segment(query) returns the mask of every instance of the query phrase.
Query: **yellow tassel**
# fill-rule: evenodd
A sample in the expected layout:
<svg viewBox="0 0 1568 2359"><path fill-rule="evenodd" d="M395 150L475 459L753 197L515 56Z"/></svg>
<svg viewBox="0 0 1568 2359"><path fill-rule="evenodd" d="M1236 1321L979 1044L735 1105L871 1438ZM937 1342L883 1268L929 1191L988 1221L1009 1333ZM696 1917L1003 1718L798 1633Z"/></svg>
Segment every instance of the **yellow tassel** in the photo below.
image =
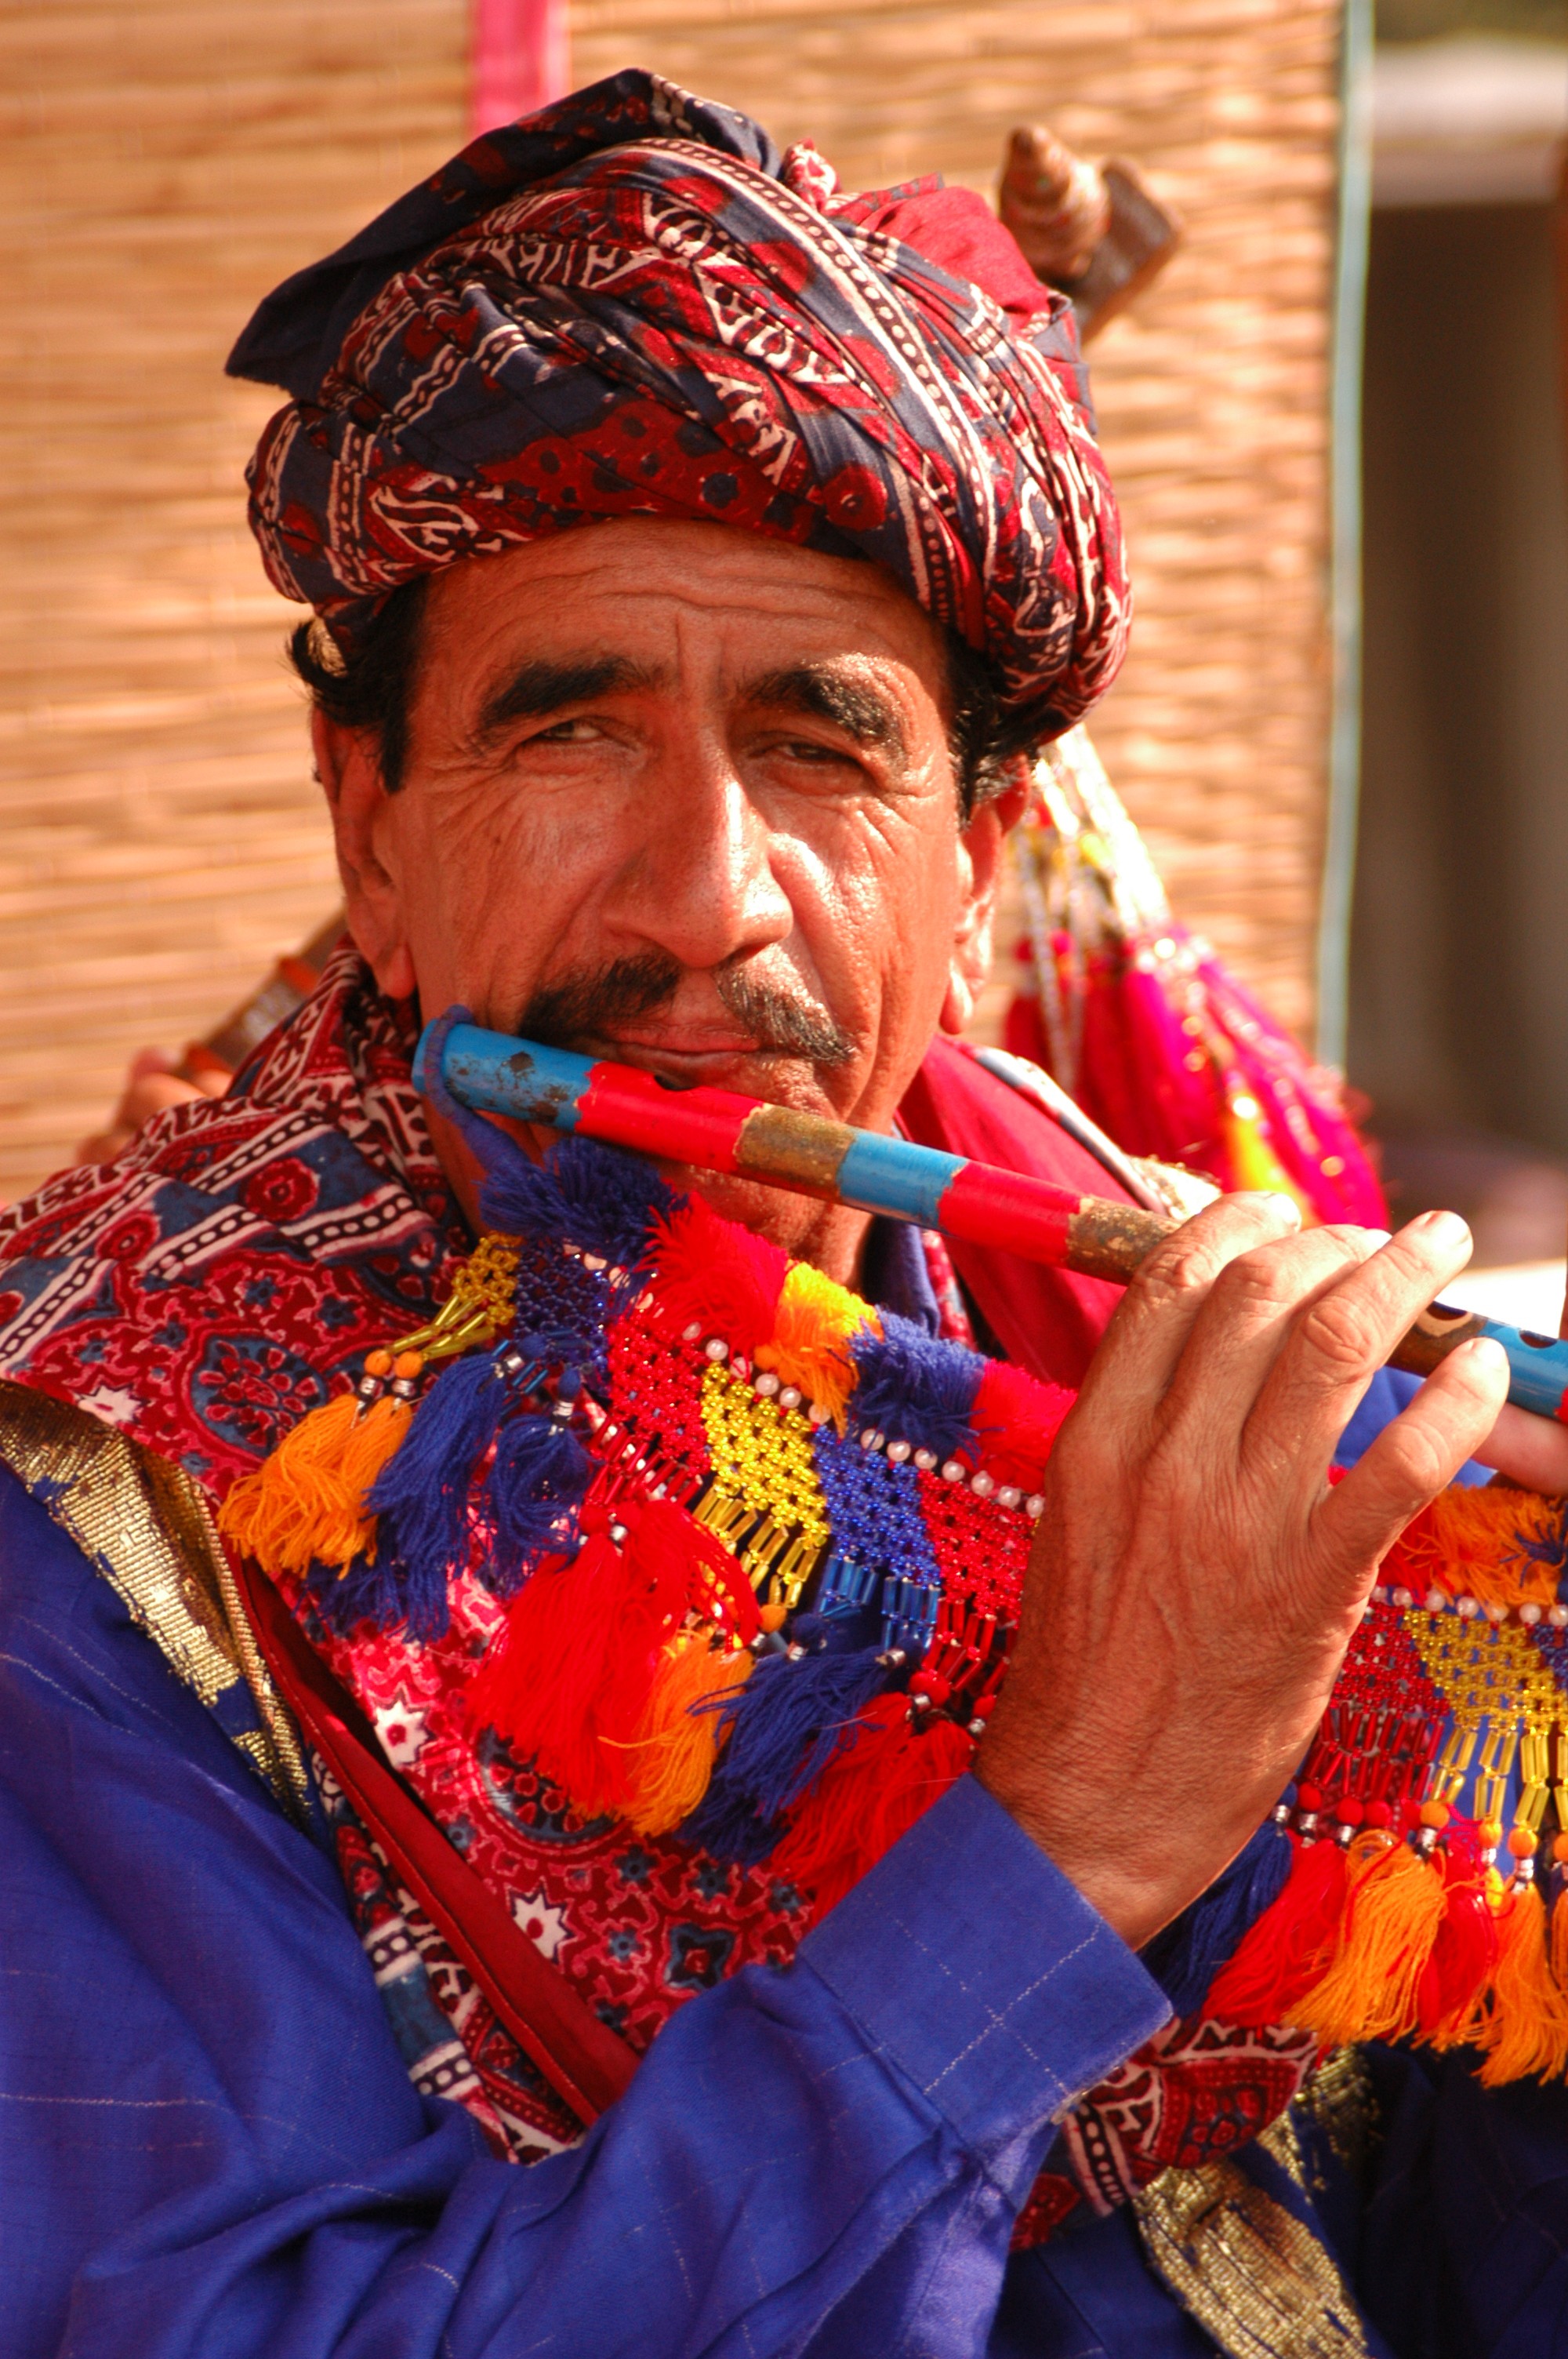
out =
<svg viewBox="0 0 1568 2359"><path fill-rule="evenodd" d="M1232 1173L1232 1187L1238 1190L1259 1190L1284 1195L1296 1203L1308 1225L1315 1225L1317 1217L1309 1201L1295 1185L1264 1134L1256 1101L1247 1094L1231 1096L1222 1121L1222 1134Z"/></svg>
<svg viewBox="0 0 1568 2359"><path fill-rule="evenodd" d="M847 1403L858 1375L847 1345L850 1337L866 1328L877 1335L881 1332L875 1311L861 1299L807 1264L797 1263L790 1268L780 1296L773 1338L756 1351L757 1365L775 1371L785 1385L796 1386L842 1430Z"/></svg>
<svg viewBox="0 0 1568 2359"><path fill-rule="evenodd" d="M1292 2021L1318 2034L1326 2048L1373 2038L1395 2040L1416 2027L1420 1983L1445 1910L1444 1879L1405 1844L1375 1831L1356 1837L1350 1847L1346 1907L1340 1946L1326 1973L1302 2001L1292 2002Z"/></svg>
<svg viewBox="0 0 1568 2359"><path fill-rule="evenodd" d="M358 1495L351 1492L343 1471L351 1440L361 1419L361 1404L350 1392L307 1414L255 1471L234 1483L218 1514L219 1529L238 1549L273 1574L303 1572L315 1556L328 1562L346 1561L355 1551Z"/></svg>
<svg viewBox="0 0 1568 2359"><path fill-rule="evenodd" d="M633 1768L631 1799L622 1815L637 1833L651 1836L667 1833L681 1823L701 1801L711 1777L718 1747L719 1717L717 1712L693 1713L690 1706L745 1683L754 1665L750 1651L715 1650L703 1634L677 1637L665 1652L633 1744L643 1756Z"/></svg>
<svg viewBox="0 0 1568 2359"><path fill-rule="evenodd" d="M1551 1973L1544 1905L1535 1884L1516 1882L1502 1894L1498 1914L1498 1956L1493 1978L1490 2005L1475 2028L1475 2043L1485 2054L1478 2076L1482 2085L1494 2086L1530 2075L1555 2079L1568 2068L1568 1996Z"/></svg>

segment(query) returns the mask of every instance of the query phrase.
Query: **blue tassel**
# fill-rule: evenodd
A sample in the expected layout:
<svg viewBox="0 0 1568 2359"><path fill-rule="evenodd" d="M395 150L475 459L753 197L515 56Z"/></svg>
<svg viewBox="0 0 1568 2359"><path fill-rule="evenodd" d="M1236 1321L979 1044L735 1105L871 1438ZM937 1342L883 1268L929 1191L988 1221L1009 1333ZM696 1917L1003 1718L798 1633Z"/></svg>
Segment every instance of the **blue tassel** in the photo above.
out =
<svg viewBox="0 0 1568 2359"><path fill-rule="evenodd" d="M504 1154L492 1157L481 1198L481 1213L487 1225L511 1235L568 1239L583 1249L627 1269L637 1266L647 1251L653 1220L674 1205L676 1196L647 1160L595 1141L567 1136L552 1148L542 1164L535 1164L508 1138Z"/></svg>
<svg viewBox="0 0 1568 2359"><path fill-rule="evenodd" d="M394 1625L404 1613L399 1571L384 1553L373 1559L357 1558L340 1574L337 1568L313 1561L305 1576L305 1587L322 1624L334 1634L347 1639L366 1623L382 1631Z"/></svg>
<svg viewBox="0 0 1568 2359"><path fill-rule="evenodd" d="M766 1851L777 1838L781 1815L812 1786L836 1751L844 1727L888 1684L891 1666L875 1648L838 1654L822 1649L799 1659L792 1654L770 1657L759 1664L746 1686L719 1707L721 1732L730 1732L704 1800L681 1829L684 1837L718 1857L756 1858L755 1844L767 1831ZM745 1851L720 1848L739 1832L749 1846Z"/></svg>
<svg viewBox="0 0 1568 2359"><path fill-rule="evenodd" d="M1288 1835L1271 1820L1265 1823L1218 1880L1142 1950L1141 1961L1162 1989L1178 2018L1198 2014L1220 1969L1228 1962L1251 1926L1278 1896L1289 1876L1292 1854Z"/></svg>
<svg viewBox="0 0 1568 2359"><path fill-rule="evenodd" d="M377 1560L387 1563L395 1580L397 1612L376 1626L386 1629L401 1619L412 1639L435 1640L445 1634L449 1622L447 1591L449 1577L468 1560L468 1500L476 1462L490 1448L513 1394L495 1358L475 1354L451 1362L416 1408L406 1435L369 1494L367 1506L377 1516Z"/></svg>
<svg viewBox="0 0 1568 2359"><path fill-rule="evenodd" d="M957 1344L932 1337L913 1321L883 1310L881 1339L862 1329L849 1345L860 1375L850 1407L855 1425L879 1427L890 1436L932 1451L943 1461L954 1457L975 1441L970 1418L985 1364L981 1356Z"/></svg>
<svg viewBox="0 0 1568 2359"><path fill-rule="evenodd" d="M493 1531L490 1558L482 1577L493 1594L504 1600L513 1596L541 1557L571 1549L578 1538L578 1514L594 1472L587 1451L568 1423L549 1414L518 1418L502 1426L483 1491Z"/></svg>

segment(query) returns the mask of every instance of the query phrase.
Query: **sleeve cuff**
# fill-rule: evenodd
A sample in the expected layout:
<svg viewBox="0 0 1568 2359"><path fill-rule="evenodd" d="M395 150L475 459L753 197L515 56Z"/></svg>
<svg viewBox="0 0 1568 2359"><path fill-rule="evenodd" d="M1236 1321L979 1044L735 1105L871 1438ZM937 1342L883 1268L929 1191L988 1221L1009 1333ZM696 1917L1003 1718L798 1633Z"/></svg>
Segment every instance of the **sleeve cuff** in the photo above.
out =
<svg viewBox="0 0 1568 2359"><path fill-rule="evenodd" d="M969 1776L946 1794L810 1934L797 1954L857 2022L869 2046L918 2089L971 2149L1005 2142L1057 2116L1170 2018L1170 2003L1134 1954L1002 1806Z"/></svg>

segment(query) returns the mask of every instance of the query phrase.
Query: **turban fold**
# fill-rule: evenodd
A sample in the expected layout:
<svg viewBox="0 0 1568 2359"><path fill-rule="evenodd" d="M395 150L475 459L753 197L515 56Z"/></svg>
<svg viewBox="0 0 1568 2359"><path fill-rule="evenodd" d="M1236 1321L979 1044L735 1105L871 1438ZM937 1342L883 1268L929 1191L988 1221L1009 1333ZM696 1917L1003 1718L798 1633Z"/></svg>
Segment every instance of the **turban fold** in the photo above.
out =
<svg viewBox="0 0 1568 2359"><path fill-rule="evenodd" d="M1044 739L1072 724L1111 680L1124 648L1130 609L1116 506L1089 417L1070 306L1037 281L979 198L934 181L849 196L807 143L781 155L757 124L639 71L628 71L474 143L335 255L288 280L262 304L229 359L231 374L282 386L294 398L268 425L250 467L251 519L275 586L314 607L346 654L395 588L460 558L497 551L587 520L629 515L708 519L883 566L930 614L993 660L1009 718Z"/></svg>

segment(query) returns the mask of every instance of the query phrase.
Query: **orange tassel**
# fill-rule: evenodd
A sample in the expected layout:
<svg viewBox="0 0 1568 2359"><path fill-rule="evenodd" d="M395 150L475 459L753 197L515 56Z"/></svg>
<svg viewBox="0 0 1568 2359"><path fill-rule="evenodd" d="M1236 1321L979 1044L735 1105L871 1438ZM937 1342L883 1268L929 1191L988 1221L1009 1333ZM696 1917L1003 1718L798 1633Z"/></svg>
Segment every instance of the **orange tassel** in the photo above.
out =
<svg viewBox="0 0 1568 2359"><path fill-rule="evenodd" d="M1407 1585L1419 1596L1433 1585L1452 1595L1469 1593L1482 1603L1516 1606L1530 1602L1547 1607L1555 1602L1560 1568L1552 1553L1532 1559L1524 1543L1532 1540L1551 1550L1562 1535L1562 1503L1556 1499L1503 1488L1450 1486L1411 1522L1386 1558L1379 1577L1385 1583Z"/></svg>
<svg viewBox="0 0 1568 2359"><path fill-rule="evenodd" d="M353 1392L342 1395L307 1414L255 1471L234 1483L218 1512L219 1529L232 1545L272 1574L302 1573L315 1558L328 1563L347 1562L357 1551L359 1498L345 1476L344 1462L362 1411Z"/></svg>
<svg viewBox="0 0 1568 2359"><path fill-rule="evenodd" d="M1346 1859L1346 1894L1340 1942L1326 1973L1292 2006L1291 2021L1318 2034L1326 2049L1368 2039L1397 2039L1415 2028L1423 1974L1445 1912L1444 1879L1404 1843L1376 1831L1355 1838Z"/></svg>
<svg viewBox="0 0 1568 2359"><path fill-rule="evenodd" d="M905 1696L894 1693L875 1698L860 1715L812 1791L793 1813L788 1832L768 1860L770 1875L815 1894L814 1919L827 1912L969 1767L976 1747L973 1738L944 1713L916 1724Z"/></svg>
<svg viewBox="0 0 1568 2359"><path fill-rule="evenodd" d="M1303 1845L1298 1843L1296 1858L1285 1887L1254 1924L1210 1990L1203 2012L1216 2019L1248 2028L1293 2022L1292 2006L1321 1976L1334 1953L1345 1901L1346 1879L1345 1857L1336 1842L1325 1839Z"/></svg>
<svg viewBox="0 0 1568 2359"><path fill-rule="evenodd" d="M1483 2086L1494 2086L1528 2076L1556 2079L1568 2068L1568 1995L1552 1977L1549 1958L1545 1908L1535 1882L1515 1883L1501 1894L1497 1908L1498 1946L1488 2006L1472 2027L1472 2038L1485 2057L1477 2076Z"/></svg>
<svg viewBox="0 0 1568 2359"><path fill-rule="evenodd" d="M711 1699L738 1691L749 1678L755 1662L749 1650L717 1649L701 1635L680 1635L665 1651L632 1746L628 1766L629 1799L623 1815L635 1832L651 1836L671 1832L698 1806L709 1783L718 1749L720 1716L717 1711L698 1712L696 1707Z"/></svg>
<svg viewBox="0 0 1568 2359"><path fill-rule="evenodd" d="M880 1322L872 1308L806 1263L792 1266L778 1300L773 1336L755 1350L756 1365L777 1373L784 1384L798 1387L842 1430L846 1407L859 1373L848 1348L850 1338L866 1328L880 1335Z"/></svg>

